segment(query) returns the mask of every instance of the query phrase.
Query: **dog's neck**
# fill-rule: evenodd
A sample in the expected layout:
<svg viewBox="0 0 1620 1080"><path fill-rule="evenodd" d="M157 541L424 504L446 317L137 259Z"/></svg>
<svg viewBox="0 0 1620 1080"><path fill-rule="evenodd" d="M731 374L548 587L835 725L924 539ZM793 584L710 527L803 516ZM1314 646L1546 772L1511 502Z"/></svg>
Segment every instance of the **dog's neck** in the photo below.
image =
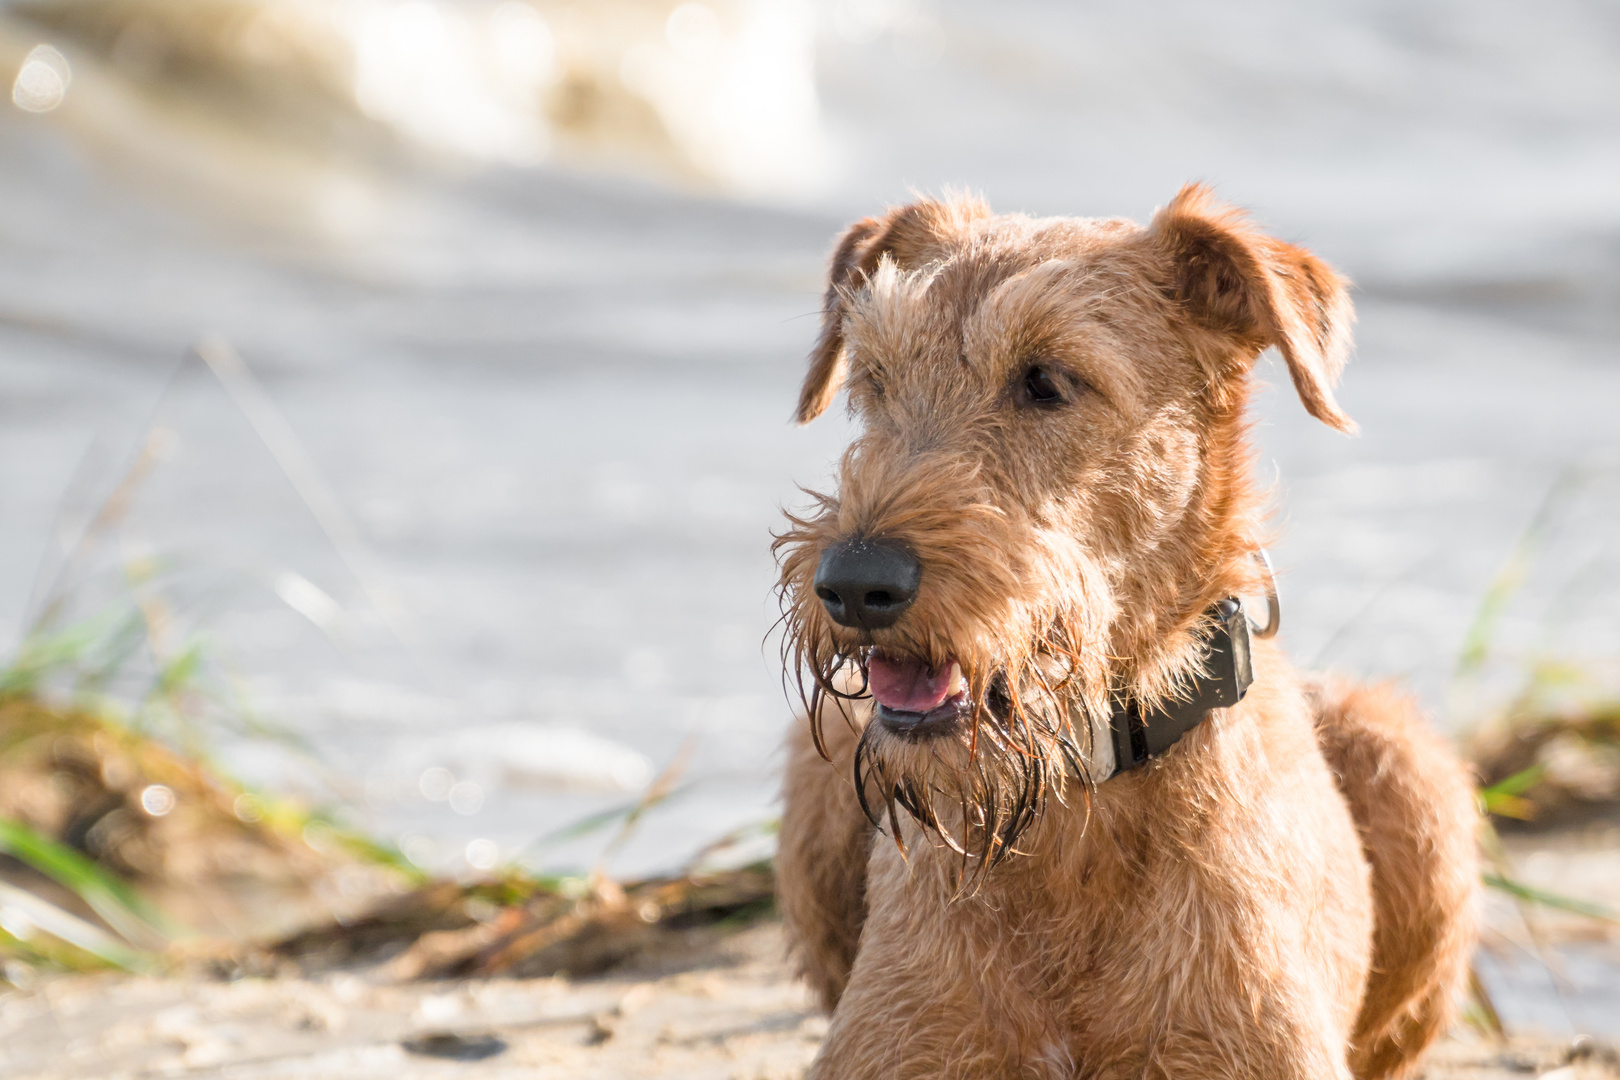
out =
<svg viewBox="0 0 1620 1080"><path fill-rule="evenodd" d="M1246 438L1246 393L1211 406L1198 439L1202 447L1194 492L1177 519L1147 551L1129 547L1109 553L1118 564L1109 587L1115 616L1106 632L1109 691L1117 697L1122 688L1152 710L1182 687L1199 667L1214 609L1230 597L1257 594L1265 582L1254 555L1264 542L1265 497L1252 480L1253 456Z"/></svg>
<svg viewBox="0 0 1620 1080"><path fill-rule="evenodd" d="M1178 694L1149 707L1127 691L1116 698L1105 729L1094 722L1089 765L1092 782L1098 783L1145 764L1152 758L1163 753L1205 720L1212 710L1230 707L1242 699L1253 679L1248 618L1241 601L1233 598L1213 604L1208 613L1210 626L1200 666L1194 670ZM1275 629L1276 608L1273 604L1267 635Z"/></svg>
<svg viewBox="0 0 1620 1080"><path fill-rule="evenodd" d="M1207 429L1198 494L1166 544L1180 551L1164 562L1168 580L1135 579L1119 591L1136 614L1115 627L1112 655L1128 658L1110 674L1110 709L1106 717L1092 714L1091 773L1096 782L1140 766L1162 753L1205 720L1210 710L1230 707L1241 700L1253 678L1249 645L1249 621L1238 596L1264 592L1272 602L1264 633L1267 637L1276 631L1275 590L1269 562L1254 538L1263 513L1261 497L1251 479L1251 456L1245 436L1245 394L1217 409Z"/></svg>

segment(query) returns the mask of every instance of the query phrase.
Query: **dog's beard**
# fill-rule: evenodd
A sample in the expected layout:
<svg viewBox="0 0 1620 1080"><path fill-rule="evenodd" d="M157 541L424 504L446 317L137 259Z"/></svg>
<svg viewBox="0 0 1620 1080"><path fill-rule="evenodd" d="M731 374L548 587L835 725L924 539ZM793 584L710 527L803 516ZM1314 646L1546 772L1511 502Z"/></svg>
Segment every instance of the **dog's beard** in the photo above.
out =
<svg viewBox="0 0 1620 1080"><path fill-rule="evenodd" d="M900 811L916 821L925 836L961 857L960 882L968 888L1008 855L1021 853L1017 844L1039 820L1050 800L1084 799L1089 806L1093 729L1075 679L1077 655L1056 619L1043 636L1012 661L959 658L969 690L971 711L953 731L928 737L911 737L893 732L874 716L865 726L854 753L853 777L863 812L905 851ZM785 671L795 671L817 749L828 757L822 724L854 721L855 702L868 699L866 663L871 646L842 645L829 635L792 633L803 628L790 617L784 648ZM885 651L902 651L892 643L885 643Z"/></svg>
<svg viewBox="0 0 1620 1080"><path fill-rule="evenodd" d="M830 759L824 723L855 723L854 702L869 697L867 662L872 650L922 661L935 673L954 661L962 667L970 708L953 730L924 738L897 735L874 717L862 733L854 757L855 786L868 817L904 848L900 811L917 821L924 834L962 856L964 880L975 880L1017 849L1051 800L1090 799L1093 717L1107 717L1113 666L1104 648L1112 608L1099 566L1063 538L1014 527L1014 519L982 499L951 507L948 520L905 520L893 524L920 530L934 542L929 572L935 582L935 599L951 617L931 616L926 605L873 635L835 626L812 590L820 554L833 537L844 535L837 498L809 493L820 510L814 517L788 517L791 525L772 545L779 558L783 675L790 696L795 688L808 716L817 751ZM984 560L985 550L1035 553L1019 560ZM970 492L973 478L967 475L956 487ZM892 505L911 508L916 501L895 498Z"/></svg>

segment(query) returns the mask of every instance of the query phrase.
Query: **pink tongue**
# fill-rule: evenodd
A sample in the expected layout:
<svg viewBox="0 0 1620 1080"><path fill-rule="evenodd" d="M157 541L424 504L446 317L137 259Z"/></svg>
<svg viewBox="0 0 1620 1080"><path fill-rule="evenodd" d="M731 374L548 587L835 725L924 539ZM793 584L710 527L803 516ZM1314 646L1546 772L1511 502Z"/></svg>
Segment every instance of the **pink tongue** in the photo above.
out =
<svg viewBox="0 0 1620 1080"><path fill-rule="evenodd" d="M873 651L868 660L869 690L878 703L896 711L926 713L943 704L946 699L953 664L948 661L938 673L932 673L922 661L911 658L895 658Z"/></svg>

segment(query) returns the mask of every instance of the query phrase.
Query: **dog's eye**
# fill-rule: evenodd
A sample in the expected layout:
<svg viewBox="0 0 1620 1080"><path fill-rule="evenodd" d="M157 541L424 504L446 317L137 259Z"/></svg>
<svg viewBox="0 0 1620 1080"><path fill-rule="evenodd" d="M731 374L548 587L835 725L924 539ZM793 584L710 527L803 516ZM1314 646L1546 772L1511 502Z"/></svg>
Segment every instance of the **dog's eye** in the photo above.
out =
<svg viewBox="0 0 1620 1080"><path fill-rule="evenodd" d="M1064 400L1062 392L1056 380L1042 365L1036 364L1031 366L1024 374L1021 388L1024 401L1030 404L1046 406L1061 404Z"/></svg>

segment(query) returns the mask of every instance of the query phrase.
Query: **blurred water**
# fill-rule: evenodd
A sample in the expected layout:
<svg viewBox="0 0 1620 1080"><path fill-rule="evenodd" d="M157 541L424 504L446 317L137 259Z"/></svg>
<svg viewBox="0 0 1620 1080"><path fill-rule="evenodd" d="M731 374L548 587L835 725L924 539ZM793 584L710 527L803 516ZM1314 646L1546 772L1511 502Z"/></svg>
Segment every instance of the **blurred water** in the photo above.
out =
<svg viewBox="0 0 1620 1080"><path fill-rule="evenodd" d="M1488 988L1507 1028L1515 1032L1537 1031L1557 1035L1588 1034L1613 1037L1620 1034L1620 952L1611 945L1583 942L1535 950L1480 950L1476 964L1481 979Z"/></svg>
<svg viewBox="0 0 1620 1080"><path fill-rule="evenodd" d="M539 849L531 841L632 791L691 744L687 790L643 823L612 864L623 873L675 864L715 837L773 813L775 749L788 716L774 651L769 534L800 484L821 484L849 431L836 415L801 431L786 421L819 304L821 261L839 226L917 187L980 186L1000 209L1145 217L1187 178L1209 179L1285 236L1308 243L1359 280L1360 348L1341 395L1364 434L1348 440L1308 420L1269 361L1257 435L1282 503L1286 635L1299 660L1409 678L1437 709L1480 598L1551 490L1560 492L1496 640L1504 661L1550 652L1598 667L1620 656L1616 524L1620 517L1620 371L1612 344L1620 264L1620 16L1602 3L1279 5L858 4L592 5L588 27L549 6L404 3L223 5L280 18L277 60L241 60L242 26L132 2L33 4L0 19L0 76L15 77L49 44L71 69L54 108L0 108L0 637L15 642L48 580L153 424L173 434L125 520L67 574L76 613L123 596L130 562L156 556L173 619L168 648L198 630L259 711L308 739L318 761L231 740L226 760L258 782L345 792L362 820L434 865L458 866L475 839L550 867L589 863L605 836ZM205 333L229 337L357 527L369 592L219 380L186 350ZM1484 700L1512 687L1508 662L1473 692ZM22 100L38 105L57 91L38 70ZM384 36L364 61L365 26Z"/></svg>

